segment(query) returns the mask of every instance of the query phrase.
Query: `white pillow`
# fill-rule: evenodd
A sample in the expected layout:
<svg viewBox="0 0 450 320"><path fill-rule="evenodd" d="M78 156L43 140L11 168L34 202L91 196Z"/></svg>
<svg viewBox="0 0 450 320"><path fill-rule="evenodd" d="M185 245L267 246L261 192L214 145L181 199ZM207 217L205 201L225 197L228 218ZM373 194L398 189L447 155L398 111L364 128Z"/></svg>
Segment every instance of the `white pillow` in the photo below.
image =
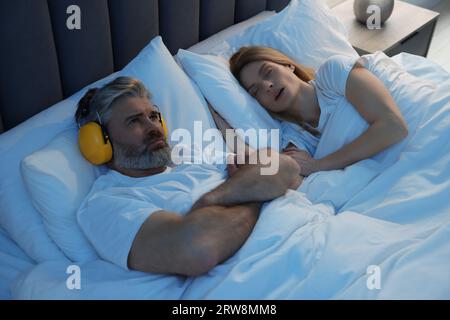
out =
<svg viewBox="0 0 450 320"><path fill-rule="evenodd" d="M221 51L225 51L229 50L228 44L225 41L235 36L242 32L248 28L259 23L276 14L275 11L263 11L252 17L237 24L231 26L188 48L187 50L193 52L200 54L216 54Z"/></svg>
<svg viewBox="0 0 450 320"><path fill-rule="evenodd" d="M179 128L183 128L192 133L194 132L194 121L200 121L204 130L212 128L216 128L213 118L209 111L205 100L198 89L177 64L172 56L164 44L161 37L157 36L118 74L121 76L129 76L137 78L142 81L153 96L152 100L160 109L169 129L169 134Z"/></svg>
<svg viewBox="0 0 450 320"><path fill-rule="evenodd" d="M74 111L79 100L90 87L99 86L114 79L117 74L112 74L81 90L72 96L50 107L17 126L0 135L0 217L0 224L17 244L24 250L29 257L38 262L53 260L63 260L67 259L48 235L43 224L41 216L33 206L28 195L20 173L20 162L24 157L45 146L58 134L74 124L73 119Z"/></svg>
<svg viewBox="0 0 450 320"><path fill-rule="evenodd" d="M242 46L251 45L258 45L271 47L284 53L303 65L314 68L318 68L327 58L337 54L358 57L357 53L348 41L348 37L347 32L343 24L322 1L312 0L291 0L290 4L279 13L256 25L247 29L239 35L228 40L229 49L225 52L222 51L216 52L228 58Z"/></svg>
<svg viewBox="0 0 450 320"><path fill-rule="evenodd" d="M197 84L201 91L214 108L233 128L246 130L251 129L281 129L280 123L271 117L267 111L251 96L240 85L229 70L229 62L221 56L201 55L180 49L177 54L178 58L186 72L190 77ZM254 148L266 147L267 145L261 141L254 145L251 140L244 139ZM268 142L270 146L273 142L269 137ZM277 141L279 145L279 138Z"/></svg>
<svg viewBox="0 0 450 320"><path fill-rule="evenodd" d="M58 135L45 147L24 158L21 165L22 178L30 195L34 206L42 216L44 224L49 235L71 261L86 261L95 259L97 255L82 232L77 223L76 214L81 202L88 193L96 177L95 167L85 160L79 151L77 142L78 130L76 126Z"/></svg>
<svg viewBox="0 0 450 320"><path fill-rule="evenodd" d="M20 174L20 163L23 158L48 144L55 136L74 125L74 113L78 102L89 87L99 87L120 75L134 76L142 80L153 94L155 103L161 108L170 130L177 128L192 128L194 119L202 121L203 128L215 127L211 116L204 100L199 91L177 65L158 36L131 62L118 74L113 74L81 90L72 96L47 109L16 127L0 135L0 206L1 210L0 219L0 225L10 234L12 239L33 259L39 262L45 261L66 259L64 255L58 248L52 240L59 242L59 238L51 239L47 233L40 215L31 202ZM34 204L44 200L34 199ZM51 198L47 201L63 200ZM41 207L50 208L49 204Z"/></svg>
<svg viewBox="0 0 450 320"><path fill-rule="evenodd" d="M202 56L181 50L177 54L179 60L190 77L196 82L203 94L217 111L235 128L263 128L280 129L279 122L271 118L267 111L239 85L228 69L228 58L243 45L260 45L273 47L287 54L306 66L318 67L331 56L338 54L357 57L359 56L347 40L347 34L343 25L326 6L319 1L305 0L301 1L292 0L288 6L281 12L245 30L239 34L227 40L227 44L216 47L216 51L210 48L209 53L221 56L221 58L215 58L211 56ZM280 146L284 147L289 141L283 138L283 132L281 132Z"/></svg>

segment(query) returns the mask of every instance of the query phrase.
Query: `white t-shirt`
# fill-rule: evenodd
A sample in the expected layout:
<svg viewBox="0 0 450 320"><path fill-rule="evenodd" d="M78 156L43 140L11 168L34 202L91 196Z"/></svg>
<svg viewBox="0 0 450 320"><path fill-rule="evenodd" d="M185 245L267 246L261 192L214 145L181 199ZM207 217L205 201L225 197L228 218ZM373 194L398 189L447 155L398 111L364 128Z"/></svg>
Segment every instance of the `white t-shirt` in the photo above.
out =
<svg viewBox="0 0 450 320"><path fill-rule="evenodd" d="M183 164L167 169L165 172L151 176L139 178L134 178L123 175L114 170L110 170L96 180L90 192L80 207L77 216L79 225L91 243L102 258L128 270L127 262L129 253L134 239L144 221L154 212L161 210L176 212L180 214L186 214L197 199L223 182L227 176L225 160L222 164Z"/></svg>
<svg viewBox="0 0 450 320"><path fill-rule="evenodd" d="M350 111L352 120L356 117L358 122L364 121L354 107L347 99L345 93L346 85L349 74L358 58L340 55L336 55L331 57L322 64L316 72L315 79L310 81L310 84L314 86L321 112L318 125L315 129L320 132L320 138L315 137L305 130L297 126L293 126L287 127L283 135L289 135L291 141L299 148L309 151L311 155L319 159L331 151L327 146L326 150L319 149L321 141L326 136L328 146L334 144L330 140L336 139L334 145L336 150L343 146L343 141L347 143L355 139L361 132L356 132L359 134L352 134L345 137L343 134L339 134L334 137L326 132L329 131L330 118L335 114L345 110L346 116L343 122L347 121Z"/></svg>

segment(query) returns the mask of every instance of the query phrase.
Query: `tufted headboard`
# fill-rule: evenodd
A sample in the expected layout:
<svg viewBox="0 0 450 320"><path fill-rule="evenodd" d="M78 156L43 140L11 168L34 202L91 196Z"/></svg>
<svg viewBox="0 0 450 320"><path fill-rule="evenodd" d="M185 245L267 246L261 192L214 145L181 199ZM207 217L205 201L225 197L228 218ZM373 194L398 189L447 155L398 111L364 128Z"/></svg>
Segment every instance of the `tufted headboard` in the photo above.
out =
<svg viewBox="0 0 450 320"><path fill-rule="evenodd" d="M281 10L290 0L6 0L0 2L0 40L2 44L0 52L0 131L9 129L77 91L86 85L121 69L155 36L160 34L173 55L180 48L186 48L231 25L246 19L264 10ZM66 23L74 11L68 10L70 5L76 5L80 10L80 29L69 29Z"/></svg>

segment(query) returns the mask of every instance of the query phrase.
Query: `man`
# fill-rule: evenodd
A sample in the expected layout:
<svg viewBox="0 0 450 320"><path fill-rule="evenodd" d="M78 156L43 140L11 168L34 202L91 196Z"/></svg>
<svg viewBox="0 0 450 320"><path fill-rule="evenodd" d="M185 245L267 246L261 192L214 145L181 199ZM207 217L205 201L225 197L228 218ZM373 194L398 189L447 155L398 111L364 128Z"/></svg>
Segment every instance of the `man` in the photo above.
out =
<svg viewBox="0 0 450 320"><path fill-rule="evenodd" d="M260 175L261 163L256 152L248 156L250 164L254 159L257 164L228 165L228 173L225 165L197 164L183 164L171 167L170 149L164 135L160 115L157 108L152 104L149 92L138 80L126 77L120 77L101 88L90 90L80 101L76 115L77 123L99 120L107 132L113 148L113 157L105 165L111 170L97 179L78 212L78 221L82 229L101 257L124 268L148 272L196 276L204 273L231 256L243 245L256 223L262 203L283 195L289 187L296 188L299 184L299 168L295 161L286 156L280 155L276 158L279 168L277 174L270 176Z"/></svg>

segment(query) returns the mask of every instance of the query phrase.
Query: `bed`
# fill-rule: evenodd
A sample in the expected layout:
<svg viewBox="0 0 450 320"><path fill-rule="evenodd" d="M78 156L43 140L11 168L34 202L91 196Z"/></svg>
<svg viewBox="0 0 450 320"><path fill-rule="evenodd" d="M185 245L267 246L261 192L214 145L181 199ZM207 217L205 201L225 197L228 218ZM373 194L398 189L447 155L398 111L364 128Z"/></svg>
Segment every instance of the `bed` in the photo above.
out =
<svg viewBox="0 0 450 320"><path fill-rule="evenodd" d="M204 97L235 127L260 128L275 125L261 114L242 120L238 113L248 114L256 110L245 109L228 114L220 102L227 99L213 88L208 68L196 73L207 57L220 70L222 62L210 56L220 55L224 58L246 41L277 46L272 37L264 38L260 31L272 26L267 22L280 24L274 30L280 34L293 28L286 16L289 10L301 10L295 18L311 25L331 21L327 30L317 32L313 38L297 33L305 41L321 41L309 51L291 44L286 48L315 68L332 54L353 53L337 18L313 1L285 0L141 0L132 2L121 0L77 1L55 0L23 0L0 3L1 42L9 44L1 53L0 120L5 131L0 137L0 299L15 299L450 299L450 206L448 199L450 192L450 96L450 74L427 59L403 53L390 59L379 52L366 58L367 67L384 81L398 103L407 105L411 128L407 141L381 159L363 161L344 169L311 175L300 188L267 204L250 238L234 256L204 275L194 278L155 275L124 270L98 257L94 251L80 250L77 246L84 241L76 229L73 213L95 178L102 174L101 169L88 166L76 155L73 116L76 103L88 87L102 84L120 74L139 76L157 92L155 98L168 118L170 131L183 126L193 133L192 122L199 119L206 127L215 128ZM67 8L75 3L81 10L81 29L68 29L66 20L77 12ZM81 290L74 289L67 282L75 264L82 271ZM185 90L171 95L176 84L181 84ZM180 103L192 112L186 113L176 108ZM63 211L68 215L58 220L54 216ZM52 196L65 202L52 203ZM177 62L170 60L178 51ZM170 65L171 73L161 65ZM62 175L70 167L72 174ZM142 74L144 68L153 71Z"/></svg>

